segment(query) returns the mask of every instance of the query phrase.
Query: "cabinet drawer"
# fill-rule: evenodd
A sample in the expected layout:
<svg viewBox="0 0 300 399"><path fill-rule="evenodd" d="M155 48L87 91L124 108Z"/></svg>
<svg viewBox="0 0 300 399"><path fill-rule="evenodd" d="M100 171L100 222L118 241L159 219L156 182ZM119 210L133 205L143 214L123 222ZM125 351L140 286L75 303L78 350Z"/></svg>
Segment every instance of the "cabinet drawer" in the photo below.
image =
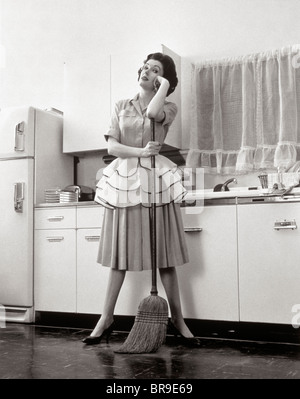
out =
<svg viewBox="0 0 300 399"><path fill-rule="evenodd" d="M45 229L76 228L76 208L60 208L58 207L54 209L46 208L48 209L35 209L35 229Z"/></svg>
<svg viewBox="0 0 300 399"><path fill-rule="evenodd" d="M102 224L103 217L104 211L104 207L100 206L96 206L84 207L83 208L79 207L77 209L77 228L101 228Z"/></svg>

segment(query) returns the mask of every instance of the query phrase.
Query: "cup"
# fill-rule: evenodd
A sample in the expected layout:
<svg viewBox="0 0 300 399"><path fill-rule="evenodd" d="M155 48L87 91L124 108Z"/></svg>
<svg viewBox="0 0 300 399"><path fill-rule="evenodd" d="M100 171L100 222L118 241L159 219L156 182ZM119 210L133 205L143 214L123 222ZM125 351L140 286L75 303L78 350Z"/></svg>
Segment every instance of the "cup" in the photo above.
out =
<svg viewBox="0 0 300 399"><path fill-rule="evenodd" d="M266 174L261 174L257 177L259 178L262 189L268 189L268 175Z"/></svg>

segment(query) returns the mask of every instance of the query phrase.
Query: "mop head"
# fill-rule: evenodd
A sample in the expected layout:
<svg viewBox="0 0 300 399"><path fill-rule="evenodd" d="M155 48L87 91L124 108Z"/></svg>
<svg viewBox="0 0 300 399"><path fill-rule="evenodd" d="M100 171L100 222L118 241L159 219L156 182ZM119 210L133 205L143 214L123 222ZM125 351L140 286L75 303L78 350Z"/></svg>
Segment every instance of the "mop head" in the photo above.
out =
<svg viewBox="0 0 300 399"><path fill-rule="evenodd" d="M156 295L150 295L141 302L139 306L135 322L127 338L124 343L119 349L114 352L119 353L152 353L157 351L161 345L163 345L165 341L168 322L168 305L166 300Z"/></svg>

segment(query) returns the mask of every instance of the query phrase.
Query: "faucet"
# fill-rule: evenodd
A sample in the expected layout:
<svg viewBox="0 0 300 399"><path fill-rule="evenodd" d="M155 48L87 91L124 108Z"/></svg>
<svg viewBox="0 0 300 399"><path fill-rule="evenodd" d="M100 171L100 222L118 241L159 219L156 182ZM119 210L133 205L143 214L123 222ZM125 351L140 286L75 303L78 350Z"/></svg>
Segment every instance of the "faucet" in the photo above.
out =
<svg viewBox="0 0 300 399"><path fill-rule="evenodd" d="M237 180L236 178L233 178L229 179L222 184L218 184L214 187L213 191L229 191L228 184L229 184L233 182L233 183L237 184Z"/></svg>
<svg viewBox="0 0 300 399"><path fill-rule="evenodd" d="M237 184L237 180L236 178L232 178L228 180L222 185L221 190L222 191L229 191L228 184L230 184L232 182L236 184Z"/></svg>

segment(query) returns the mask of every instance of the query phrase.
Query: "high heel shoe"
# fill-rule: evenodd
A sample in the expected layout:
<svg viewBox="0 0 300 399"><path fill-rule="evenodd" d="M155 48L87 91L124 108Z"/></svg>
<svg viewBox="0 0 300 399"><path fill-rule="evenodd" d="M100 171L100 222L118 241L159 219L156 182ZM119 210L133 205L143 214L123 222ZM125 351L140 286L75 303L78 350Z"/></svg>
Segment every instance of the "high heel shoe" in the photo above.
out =
<svg viewBox="0 0 300 399"><path fill-rule="evenodd" d="M104 330L102 334L99 336L91 336L91 335L83 339L82 342L86 344L87 345L94 345L99 344L104 337L106 337L106 343L109 343L109 339L114 328L114 321L108 328Z"/></svg>
<svg viewBox="0 0 300 399"><path fill-rule="evenodd" d="M198 347L202 346L202 344L200 340L198 338L194 337L186 337L175 327L173 323L169 320L169 325L168 325L170 333L171 333L177 338L179 338L179 342L184 345L190 347Z"/></svg>

